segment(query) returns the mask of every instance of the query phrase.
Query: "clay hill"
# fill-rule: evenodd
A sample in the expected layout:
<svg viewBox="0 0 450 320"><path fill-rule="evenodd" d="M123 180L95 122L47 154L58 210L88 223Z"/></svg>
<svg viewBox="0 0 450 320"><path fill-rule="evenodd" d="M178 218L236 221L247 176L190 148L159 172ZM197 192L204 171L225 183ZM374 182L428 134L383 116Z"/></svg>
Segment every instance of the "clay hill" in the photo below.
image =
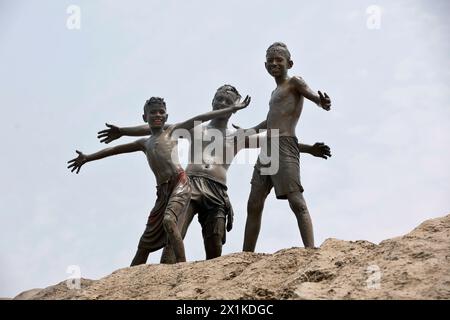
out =
<svg viewBox="0 0 450 320"><path fill-rule="evenodd" d="M450 299L450 215L426 221L409 233L403 236L383 241L378 245L365 241L345 241L334 239L328 239L317 249L290 248L279 251L273 254L239 253L232 254L208 261L189 262L175 265L145 265L118 270L99 280L82 279L81 289L68 289L65 281L43 289L34 289L22 293L14 299Z"/></svg>

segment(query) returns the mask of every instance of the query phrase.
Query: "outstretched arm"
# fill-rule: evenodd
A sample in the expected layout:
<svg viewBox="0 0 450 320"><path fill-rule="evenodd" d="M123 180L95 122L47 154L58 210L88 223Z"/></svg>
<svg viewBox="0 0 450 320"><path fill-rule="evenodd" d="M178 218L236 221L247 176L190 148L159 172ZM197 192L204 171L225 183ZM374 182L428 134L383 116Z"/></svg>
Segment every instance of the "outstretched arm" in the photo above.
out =
<svg viewBox="0 0 450 320"><path fill-rule="evenodd" d="M329 96L324 92L323 94L319 90L317 94L311 89L301 77L300 77L295 76L291 78L291 80L294 85L295 89L302 95L309 100L315 103L322 108L327 111L329 111L331 107L331 100Z"/></svg>
<svg viewBox="0 0 450 320"><path fill-rule="evenodd" d="M263 130L267 130L267 120L265 120L253 127L246 129L244 129L234 124L232 124L233 127L238 130L243 130L243 134L246 135L251 135L259 133Z"/></svg>
<svg viewBox="0 0 450 320"><path fill-rule="evenodd" d="M85 163L101 159L107 157L119 154L140 151L144 151L143 142L146 139L141 139L134 142L126 144L119 145L114 147L104 149L92 154L88 155L83 154L81 151L76 150L78 157L68 161L69 165L67 168L73 172L76 170L77 175L81 168Z"/></svg>
<svg viewBox="0 0 450 320"><path fill-rule="evenodd" d="M130 127L120 127L110 124L106 123L105 125L109 128L105 129L98 132L97 138L103 143L103 142L107 144L123 136L144 136L152 134L149 127L148 124L138 126ZM166 124L163 129L165 129L170 125Z"/></svg>
<svg viewBox="0 0 450 320"><path fill-rule="evenodd" d="M246 96L246 98L241 102L236 103L234 106L226 108L205 113L192 118L186 121L179 123L174 126L174 129L185 129L189 130L193 128L197 123L195 122L203 122L211 120L218 117L224 116L242 109L248 106L251 100L250 96Z"/></svg>
<svg viewBox="0 0 450 320"><path fill-rule="evenodd" d="M322 142L318 142L313 145L311 145L299 143L299 148L301 153L308 153L316 157L320 157L326 159L331 156L331 151L329 147Z"/></svg>
<svg viewBox="0 0 450 320"><path fill-rule="evenodd" d="M235 135L235 144L236 148L235 150L235 154L242 148L248 149L249 148L257 148L261 147L261 143L262 139L267 139L267 136L263 136L259 134L255 134L249 136ZM301 153L307 153L311 155L316 157L320 157L326 159L331 156L331 152L330 147L322 142L318 142L313 145L304 144L300 143L298 145ZM238 143L239 137L243 137L243 143Z"/></svg>
<svg viewBox="0 0 450 320"><path fill-rule="evenodd" d="M235 145L235 154L237 154L241 149L258 148L261 146L261 139L266 139L266 136L260 136L261 131L265 131L267 128L267 120L264 121L253 127L248 129L244 129L232 123L232 125L237 131L233 133Z"/></svg>
<svg viewBox="0 0 450 320"><path fill-rule="evenodd" d="M240 150L245 149L256 148L260 148L261 144L261 140L267 138L266 136L262 136L258 134L248 135L239 134L235 134L233 138L234 138L234 154L237 154Z"/></svg>

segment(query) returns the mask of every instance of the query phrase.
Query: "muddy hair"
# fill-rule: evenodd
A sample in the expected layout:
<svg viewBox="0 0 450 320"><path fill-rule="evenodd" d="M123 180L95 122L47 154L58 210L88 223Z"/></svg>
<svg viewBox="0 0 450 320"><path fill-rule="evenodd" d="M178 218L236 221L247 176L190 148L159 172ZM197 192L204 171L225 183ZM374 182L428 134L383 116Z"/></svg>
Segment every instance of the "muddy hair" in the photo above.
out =
<svg viewBox="0 0 450 320"><path fill-rule="evenodd" d="M152 104L153 105L160 105L166 108L166 104L163 98L157 97L151 97L150 99L146 100L144 107L144 113L146 113Z"/></svg>
<svg viewBox="0 0 450 320"><path fill-rule="evenodd" d="M227 84L225 84L217 89L215 96L220 93L231 94L237 97L234 99L237 100L241 98L241 96L238 91L234 86Z"/></svg>
<svg viewBox="0 0 450 320"><path fill-rule="evenodd" d="M266 52L266 58L269 54L274 53L280 53L288 60L292 59L291 58L291 55L286 45L287 44L285 44L281 42L276 42L271 45L268 48Z"/></svg>

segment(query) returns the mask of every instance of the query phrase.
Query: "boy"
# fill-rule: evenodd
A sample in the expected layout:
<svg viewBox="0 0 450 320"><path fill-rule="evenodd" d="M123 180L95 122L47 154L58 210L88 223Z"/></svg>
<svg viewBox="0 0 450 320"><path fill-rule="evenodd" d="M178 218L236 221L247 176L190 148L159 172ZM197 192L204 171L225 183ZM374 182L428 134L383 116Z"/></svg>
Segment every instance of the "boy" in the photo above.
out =
<svg viewBox="0 0 450 320"><path fill-rule="evenodd" d="M155 205L150 214L146 228L140 240L136 254L130 266L146 263L149 253L160 249L169 243L174 251L176 262L182 262L186 261L183 242L176 222L185 212L191 198L191 189L186 175L179 163L177 152L177 139L173 139L172 134L177 129L191 130L197 121L201 122L235 112L246 107L250 101L249 96L241 103L237 103L223 109L210 112L197 116L184 122L169 126L165 126L168 116L164 99L153 97L145 102L143 120L147 123L152 136L148 138L139 139L134 142L105 149L90 155L85 155L77 150L78 157L69 161L69 170L78 172L84 163L123 153L142 151L146 154L149 165L155 175L157 183L157 199Z"/></svg>
<svg viewBox="0 0 450 320"><path fill-rule="evenodd" d="M304 97L312 101L325 110L330 111L331 101L327 94L313 92L301 77L288 77L288 71L293 65L289 50L285 44L276 42L267 49L265 67L269 74L274 78L277 85L271 96L269 103L269 110L266 120L252 129L254 130L267 129L268 142L268 149L270 149L270 142L271 130L278 129L279 143L279 169L277 173L269 175L260 174L263 166L259 158L256 164L251 182L251 189L247 206L247 217L243 247L243 251L254 252L260 229L262 213L265 201L273 186L278 199L287 199L292 210L295 215L305 248L314 248L314 239L311 219L302 193L304 190L300 182L299 155L302 146L296 138L295 129L303 108Z"/></svg>

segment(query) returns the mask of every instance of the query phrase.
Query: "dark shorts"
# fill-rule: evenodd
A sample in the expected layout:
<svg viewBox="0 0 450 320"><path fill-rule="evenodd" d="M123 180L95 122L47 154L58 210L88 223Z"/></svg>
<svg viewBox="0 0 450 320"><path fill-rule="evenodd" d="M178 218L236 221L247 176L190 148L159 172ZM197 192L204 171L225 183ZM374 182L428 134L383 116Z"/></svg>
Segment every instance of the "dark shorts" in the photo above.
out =
<svg viewBox="0 0 450 320"><path fill-rule="evenodd" d="M161 185L157 186L157 197L155 205L149 216L145 231L141 237L139 243L138 248L146 249L152 252L163 248L168 242L167 236L163 224L163 220L164 216L169 215L173 216L178 221L181 215L184 215L189 204L191 196L191 190L189 180L185 172L181 171L167 182Z"/></svg>
<svg viewBox="0 0 450 320"><path fill-rule="evenodd" d="M296 137L289 137L283 136L279 138L279 165L278 170L275 174L267 175L260 174L263 167L269 167L271 163L263 165L259 157L255 166L251 182L252 186L252 189L257 188L262 190L268 195L273 187L275 190L276 197L279 199L287 199L287 194L298 191L303 192L304 190L300 181L300 170L299 166L300 158L300 150L298 145L298 141ZM272 144L269 139L268 145L269 155L272 150Z"/></svg>
<svg viewBox="0 0 450 320"><path fill-rule="evenodd" d="M198 220L202 228L202 235L205 240L215 235L222 235L222 244L225 244L226 240L226 223L227 219L233 219L233 210L227 194L227 187L221 183L207 177L191 175L189 177L192 190L191 202L195 207L197 213L198 211Z"/></svg>

